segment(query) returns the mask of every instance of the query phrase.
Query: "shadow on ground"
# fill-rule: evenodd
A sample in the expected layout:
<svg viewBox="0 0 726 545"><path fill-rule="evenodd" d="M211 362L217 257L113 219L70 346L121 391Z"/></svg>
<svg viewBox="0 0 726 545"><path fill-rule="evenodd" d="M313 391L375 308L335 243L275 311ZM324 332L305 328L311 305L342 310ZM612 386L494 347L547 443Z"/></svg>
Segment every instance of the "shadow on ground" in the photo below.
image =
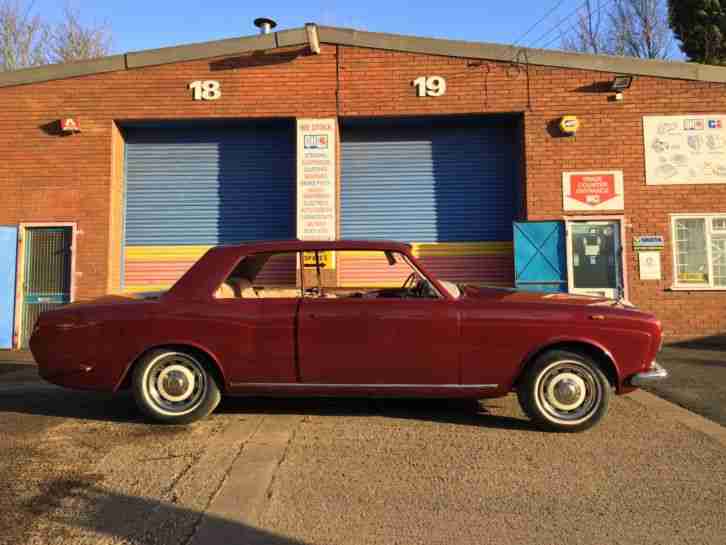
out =
<svg viewBox="0 0 726 545"><path fill-rule="evenodd" d="M712 344L707 348L696 349L673 345L669 345L662 350L658 356L658 360L669 372L669 379L654 383L646 387L650 392L723 425L726 426L726 350L719 350Z"/></svg>
<svg viewBox="0 0 726 545"><path fill-rule="evenodd" d="M474 400L418 399L325 398L266 398L230 397L224 399L216 411L217 414L287 414L345 416L380 416L393 418L414 419L461 425L478 426L498 429L537 430L527 419L492 414L491 410L498 408L494 401L480 402ZM0 412L4 412L97 421L128 423L145 423L144 419L138 410L130 393L126 391L115 394L108 394L69 390L42 385L29 384L26 392L23 385L15 386L13 390L3 392L0 398Z"/></svg>
<svg viewBox="0 0 726 545"><path fill-rule="evenodd" d="M412 419L452 424L485 427L497 429L508 429L540 431L527 419L499 415L491 413L491 409L498 409L498 405L491 401L439 399L388 399L366 398L235 398L224 398L216 413L229 414L293 414L323 416L379 416L391 418Z"/></svg>
<svg viewBox="0 0 726 545"><path fill-rule="evenodd" d="M111 422L140 423L144 421L136 407L132 397L129 393L111 394L67 390L41 384L12 385L14 389L0 393L0 412L9 412L31 415Z"/></svg>
<svg viewBox="0 0 726 545"><path fill-rule="evenodd" d="M670 343L667 345L668 347L701 350L726 351L726 334L720 335L713 335L689 340Z"/></svg>
<svg viewBox="0 0 726 545"><path fill-rule="evenodd" d="M287 545L302 545L303 542L265 531L239 522L218 517L169 503L122 494L104 489L99 483L100 476L92 474L54 480L43 484L43 491L22 506L29 514L57 526L54 530L54 537L71 540L90 535L91 539L99 540L106 535L126 543L190 543L194 545L201 543L216 543L228 545L246 544ZM200 535L193 537L197 530L201 530Z"/></svg>

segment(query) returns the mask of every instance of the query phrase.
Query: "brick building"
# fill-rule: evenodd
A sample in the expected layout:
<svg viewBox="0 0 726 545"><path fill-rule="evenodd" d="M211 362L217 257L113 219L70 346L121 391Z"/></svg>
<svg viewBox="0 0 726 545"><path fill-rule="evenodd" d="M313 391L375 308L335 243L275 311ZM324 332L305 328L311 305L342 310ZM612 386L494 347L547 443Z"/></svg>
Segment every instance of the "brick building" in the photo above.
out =
<svg viewBox="0 0 726 545"><path fill-rule="evenodd" d="M659 315L670 338L703 337L725 332L726 322L726 125L726 68L556 52L310 26L251 37L117 55L102 59L0 73L0 259L2 266L0 342L6 347L23 345L37 313L50 305L112 293L156 290L169 285L210 245L257 239L333 236L339 238L391 238L411 242L420 258L442 277L456 281L623 297ZM337 263L340 283L356 264Z"/></svg>

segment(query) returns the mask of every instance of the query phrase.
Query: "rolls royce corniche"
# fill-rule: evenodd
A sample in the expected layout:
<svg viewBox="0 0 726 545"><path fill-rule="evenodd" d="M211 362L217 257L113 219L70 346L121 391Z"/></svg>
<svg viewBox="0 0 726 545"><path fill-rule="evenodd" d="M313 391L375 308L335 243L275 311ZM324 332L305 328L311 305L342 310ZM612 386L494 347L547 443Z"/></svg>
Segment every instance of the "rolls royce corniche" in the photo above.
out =
<svg viewBox="0 0 726 545"><path fill-rule="evenodd" d="M114 295L41 313L29 343L43 379L65 387L108 392L130 389L141 411L156 422L185 425L211 414L223 396L307 396L490 398L516 393L524 413L540 428L557 431L582 431L604 418L612 395L627 393L644 384L667 377L667 372L655 360L662 343L662 326L655 316L615 300L557 293L542 293L458 283L434 276L405 243L382 241L336 241L318 242L293 240L218 246L207 251L167 292L124 296Z"/></svg>

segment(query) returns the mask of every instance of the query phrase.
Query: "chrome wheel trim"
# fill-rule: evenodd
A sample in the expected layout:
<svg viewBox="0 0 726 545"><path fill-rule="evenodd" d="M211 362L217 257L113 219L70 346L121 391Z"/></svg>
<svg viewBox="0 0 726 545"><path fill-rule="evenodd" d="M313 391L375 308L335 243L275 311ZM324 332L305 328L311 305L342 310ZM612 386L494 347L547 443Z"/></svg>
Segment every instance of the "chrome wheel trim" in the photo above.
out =
<svg viewBox="0 0 726 545"><path fill-rule="evenodd" d="M208 387L208 378L203 366L198 360L188 354L175 352L169 352L156 357L148 366L143 377L143 395L156 411L167 416L183 416L195 410L202 403L206 396Z"/></svg>
<svg viewBox="0 0 726 545"><path fill-rule="evenodd" d="M603 386L594 371L584 363L574 360L560 360L550 364L539 374L535 383L535 400L543 415L549 420L556 423L566 425L576 425L586 421L595 413L600 406L604 395Z"/></svg>

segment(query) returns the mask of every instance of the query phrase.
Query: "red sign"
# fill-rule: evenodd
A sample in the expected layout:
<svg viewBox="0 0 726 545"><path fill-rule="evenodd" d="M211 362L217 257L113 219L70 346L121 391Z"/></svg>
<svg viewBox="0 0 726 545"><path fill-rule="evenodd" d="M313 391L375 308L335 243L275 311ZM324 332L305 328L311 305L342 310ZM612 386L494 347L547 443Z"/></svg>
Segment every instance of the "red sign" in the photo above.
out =
<svg viewBox="0 0 726 545"><path fill-rule="evenodd" d="M569 197L590 206L596 206L605 202L618 196L616 192L616 179L614 174L573 174L570 179L570 192Z"/></svg>
<svg viewBox="0 0 726 545"><path fill-rule="evenodd" d="M79 123L76 119L72 118L65 118L60 120L61 128L62 132L80 132L81 128Z"/></svg>

